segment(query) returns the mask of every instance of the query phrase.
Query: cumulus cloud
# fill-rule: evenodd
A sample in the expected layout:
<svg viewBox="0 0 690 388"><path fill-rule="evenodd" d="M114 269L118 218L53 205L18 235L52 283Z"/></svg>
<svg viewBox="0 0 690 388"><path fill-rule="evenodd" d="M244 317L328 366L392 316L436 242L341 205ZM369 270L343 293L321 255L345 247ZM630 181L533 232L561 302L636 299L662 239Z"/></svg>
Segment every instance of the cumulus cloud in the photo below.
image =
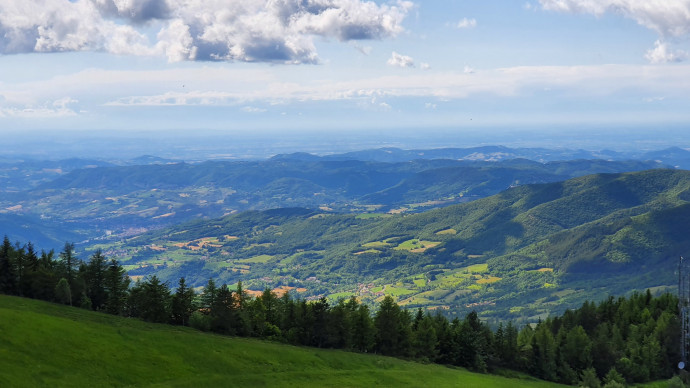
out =
<svg viewBox="0 0 690 388"><path fill-rule="evenodd" d="M39 119L72 117L78 115L78 101L69 97L63 97L53 101L44 101L42 104L35 106L30 105L26 106L19 106L11 104L0 104L0 117L5 118L41 118ZM4 102L4 97L0 102Z"/></svg>
<svg viewBox="0 0 690 388"><path fill-rule="evenodd" d="M100 51L118 54L166 55L170 61L193 60L299 63L313 63L319 61L313 41L316 36L336 39L340 41L382 39L395 36L403 30L401 23L413 5L408 0L379 5L371 1L357 0L62 0L5 0L0 3L0 54L67 51ZM151 30L158 31L156 38L148 36Z"/></svg>
<svg viewBox="0 0 690 388"><path fill-rule="evenodd" d="M690 34L690 1L684 0L599 0L595 1L589 0L539 0L544 9L567 12L588 13L600 16L607 12L619 13L634 20L641 25L654 30L662 36L667 37L673 36L678 37Z"/></svg>
<svg viewBox="0 0 690 388"><path fill-rule="evenodd" d="M420 69L425 70L427 70L431 69L431 65L427 63L421 63L420 65Z"/></svg>
<svg viewBox="0 0 690 388"><path fill-rule="evenodd" d="M477 20L473 19L464 18L458 22L456 26L456 28L461 29L469 29L473 28L477 26Z"/></svg>
<svg viewBox="0 0 690 388"><path fill-rule="evenodd" d="M669 39L687 37L690 33L690 1L686 0L600 0L596 1L588 0L539 0L543 8L547 10L576 13L587 13L600 16L608 12L617 13L634 20L640 25L655 31L662 39L655 44L655 48L647 52L646 56L652 63L675 62L684 59L685 55L679 55L681 52L673 52L667 47Z"/></svg>
<svg viewBox="0 0 690 388"><path fill-rule="evenodd" d="M391 66L401 67L405 68L406 67L414 67L414 61L412 57L400 54L394 51L391 56L386 63Z"/></svg>
<svg viewBox="0 0 690 388"><path fill-rule="evenodd" d="M667 43L657 40L653 49L648 50L645 56L650 62L656 64L663 63L676 62L680 62L688 58L688 53L684 51L680 50L673 50L669 47Z"/></svg>

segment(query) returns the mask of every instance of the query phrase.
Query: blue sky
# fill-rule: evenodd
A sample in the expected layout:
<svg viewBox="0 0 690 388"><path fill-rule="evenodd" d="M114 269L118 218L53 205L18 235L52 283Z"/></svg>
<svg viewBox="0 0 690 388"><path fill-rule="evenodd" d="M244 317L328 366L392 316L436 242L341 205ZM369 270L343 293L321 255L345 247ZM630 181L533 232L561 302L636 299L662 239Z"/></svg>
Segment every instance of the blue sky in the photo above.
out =
<svg viewBox="0 0 690 388"><path fill-rule="evenodd" d="M102 131L156 129L252 131L309 129L337 131L372 128L546 128L556 126L644 126L657 131L665 125L690 125L690 0L479 0L451 1L267 0L5 0L0 5L0 129L25 131L73 129Z"/></svg>

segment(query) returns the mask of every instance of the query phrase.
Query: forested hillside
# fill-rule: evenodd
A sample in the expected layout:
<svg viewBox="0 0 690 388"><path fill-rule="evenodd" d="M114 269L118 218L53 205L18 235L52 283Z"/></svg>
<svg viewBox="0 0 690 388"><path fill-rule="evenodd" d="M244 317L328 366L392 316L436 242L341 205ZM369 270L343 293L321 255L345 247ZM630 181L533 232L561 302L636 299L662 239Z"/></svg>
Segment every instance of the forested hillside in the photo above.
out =
<svg viewBox="0 0 690 388"><path fill-rule="evenodd" d="M624 294L636 289L673 287L677 280L674 273L679 255L690 250L690 242L681 231L690 221L690 171L652 170L637 173L593 175L556 183L520 186L491 197L412 215L342 215L303 209L282 209L260 212L248 212L213 220L202 220L151 233L117 243L93 246L119 259L131 276L156 275L170 283L184 275L191 285L201 286L211 277L231 285L242 279L248 289L259 291L265 288L298 290L304 297L357 297L370 302L378 302L386 295L392 295L403 306L436 308L461 316L474 309L482 316L506 319L532 319L579 305L586 299L600 300L610 294Z"/></svg>
<svg viewBox="0 0 690 388"><path fill-rule="evenodd" d="M385 212L417 212L451 204L465 202L495 194L515 185L552 182L592 173L636 171L664 166L657 161L620 161L582 160L542 163L523 159L491 162L473 160L427 159L406 160L392 163L355 160L339 160L299 154L277 156L269 160L253 161L209 161L201 163L184 163L144 157L118 165L102 162L75 160L0 165L0 184L7 183L0 190L0 213L12 219L3 231L14 239L31 240L39 246L48 247L68 241L79 242L130 236L154 229L200 218L215 218L242 211L289 207L303 207L333 212L358 213ZM43 233L36 227L28 228L36 219L61 225L57 233Z"/></svg>

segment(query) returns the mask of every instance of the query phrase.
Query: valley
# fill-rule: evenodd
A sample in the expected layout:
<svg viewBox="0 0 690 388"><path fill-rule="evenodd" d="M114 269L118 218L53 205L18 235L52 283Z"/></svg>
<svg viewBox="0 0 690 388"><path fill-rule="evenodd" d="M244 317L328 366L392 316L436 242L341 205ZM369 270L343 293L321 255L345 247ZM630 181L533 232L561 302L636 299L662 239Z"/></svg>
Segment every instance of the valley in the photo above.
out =
<svg viewBox="0 0 690 388"><path fill-rule="evenodd" d="M299 296L316 299L325 296L333 300L353 296L374 304L389 294L407 308L437 309L461 316L474 309L485 319L531 321L577 306L587 299L594 300L636 289L650 288L661 291L673 288L677 280L674 276L678 254L690 249L681 227L690 220L690 172L679 170L651 170L637 173L592 175L561 182L516 187L494 196L416 214L374 215L339 214L301 208L291 208L245 212L216 219L195 221L110 243L92 245L89 249L102 249L106 255L118 258L134 278L155 274L172 284L182 275L193 285L202 286L210 277L231 285L241 280L251 290L287 288L300 289Z"/></svg>

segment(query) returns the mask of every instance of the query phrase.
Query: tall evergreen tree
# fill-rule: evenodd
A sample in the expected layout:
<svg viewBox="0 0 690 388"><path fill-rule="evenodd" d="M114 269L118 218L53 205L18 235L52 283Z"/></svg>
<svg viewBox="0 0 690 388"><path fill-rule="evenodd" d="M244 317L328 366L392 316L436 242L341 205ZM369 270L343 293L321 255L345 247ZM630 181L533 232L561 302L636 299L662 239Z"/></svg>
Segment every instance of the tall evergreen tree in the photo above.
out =
<svg viewBox="0 0 690 388"><path fill-rule="evenodd" d="M559 378L556 373L557 368L556 361L556 343L547 323L540 323L537 327L532 338L532 368L531 372L536 376L546 380L555 381Z"/></svg>
<svg viewBox="0 0 690 388"><path fill-rule="evenodd" d="M108 268L106 260L99 248L90 258L86 268L85 275L86 293L91 302L93 310L102 310L105 308L108 301L108 291L106 285L106 280Z"/></svg>
<svg viewBox="0 0 690 388"><path fill-rule="evenodd" d="M193 303L195 294L193 289L189 288L186 284L184 276L179 281L178 286L172 300L172 323L185 326L189 325L189 320L194 310L194 303Z"/></svg>
<svg viewBox="0 0 690 388"><path fill-rule="evenodd" d="M368 305L360 304L352 316L351 331L352 329L352 347L356 350L362 352L368 352L373 349L375 342L375 328Z"/></svg>
<svg viewBox="0 0 690 388"><path fill-rule="evenodd" d="M105 289L107 293L106 312L116 315L123 315L125 311L128 291L130 280L124 269L115 259L111 259L111 260L107 267L104 282Z"/></svg>
<svg viewBox="0 0 690 388"><path fill-rule="evenodd" d="M16 276L12 262L12 258L14 251L9 239L6 235L3 241L2 247L0 247L0 293L9 294L15 294L17 285L16 280Z"/></svg>
<svg viewBox="0 0 690 388"><path fill-rule="evenodd" d="M245 329L244 323L240 327L235 299L232 292L225 283L217 289L214 284L209 281L208 290L208 300L211 300L210 296L214 294L212 304L210 308L210 315L212 318L212 330L223 333L232 335L237 334L245 336L249 334Z"/></svg>
<svg viewBox="0 0 690 388"><path fill-rule="evenodd" d="M19 242L15 243L14 251L11 257L11 263L14 268L14 272L16 276L15 283L15 293L20 296L24 296L23 293L23 285L26 281L25 275L27 271L26 258L26 253L24 247L20 246Z"/></svg>
<svg viewBox="0 0 690 388"><path fill-rule="evenodd" d="M216 298L218 290L216 286L214 278L210 278L207 283L202 292L201 299L201 307L206 314L212 314L212 308L216 302Z"/></svg>
<svg viewBox="0 0 690 388"><path fill-rule="evenodd" d="M66 242L63 249L59 255L59 261L60 275L65 278L70 286L70 289L73 296L76 295L75 290L76 290L75 281L76 274L79 266L79 261L74 252L74 244L72 243Z"/></svg>
<svg viewBox="0 0 690 388"><path fill-rule="evenodd" d="M380 304L374 318L374 324L376 328L376 350L382 354L387 355L396 355L399 353L400 309L391 296L387 295Z"/></svg>
<svg viewBox="0 0 690 388"><path fill-rule="evenodd" d="M413 334L414 338L414 344L413 348L415 351L415 356L420 359L433 362L436 358L438 353L437 344L438 346L438 341L434 327L433 321L430 315L425 314L423 318L417 323L417 327Z"/></svg>

